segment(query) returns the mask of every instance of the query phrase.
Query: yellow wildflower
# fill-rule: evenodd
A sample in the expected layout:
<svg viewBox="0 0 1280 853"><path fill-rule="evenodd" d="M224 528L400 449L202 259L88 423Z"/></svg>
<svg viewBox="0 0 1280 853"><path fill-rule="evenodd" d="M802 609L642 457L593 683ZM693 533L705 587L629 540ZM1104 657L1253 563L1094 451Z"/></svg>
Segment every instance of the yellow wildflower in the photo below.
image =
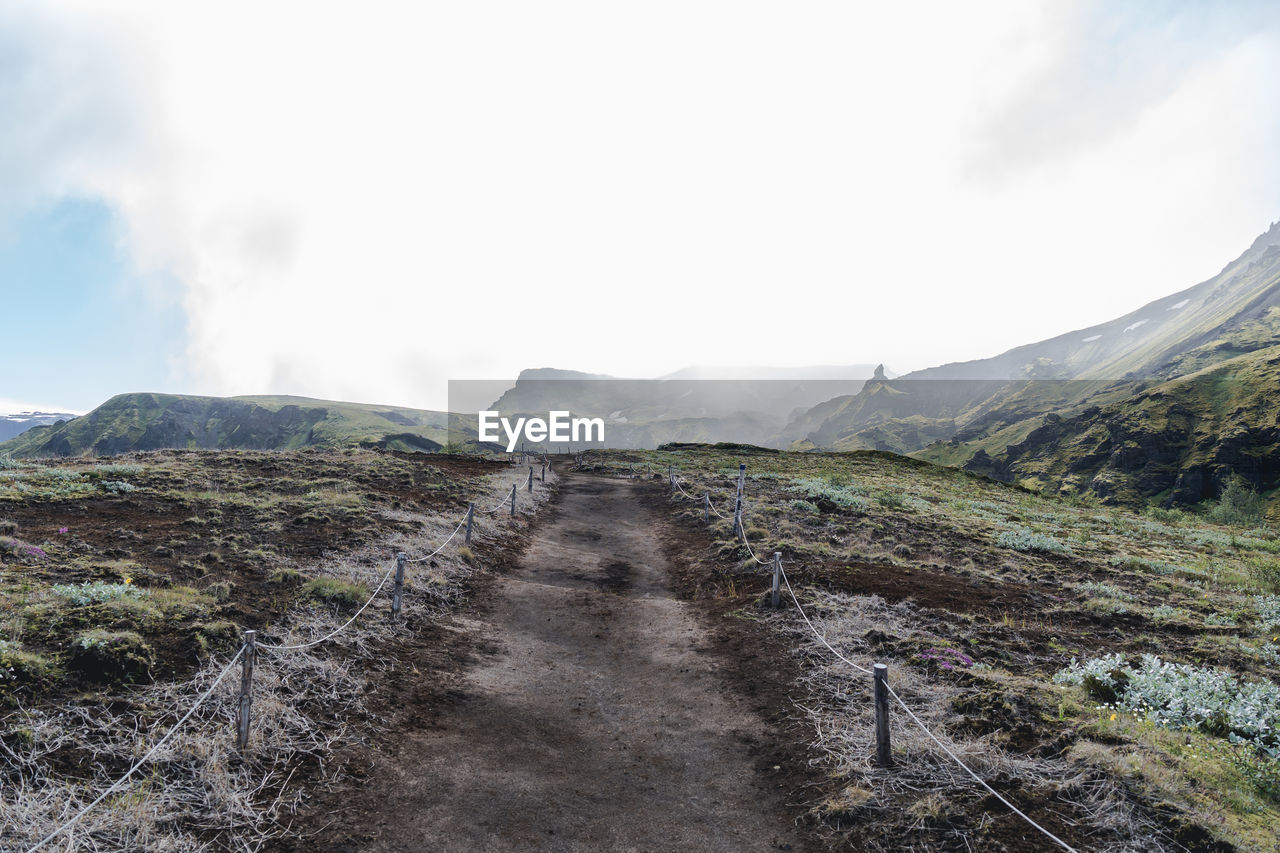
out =
<svg viewBox="0 0 1280 853"><path fill-rule="evenodd" d="M132 583L132 577L126 575L123 579L124 584L128 585Z"/></svg>
<svg viewBox="0 0 1280 853"><path fill-rule="evenodd" d="M1110 719L1111 721L1115 721L1117 719L1117 715L1114 713L1110 715Z"/></svg>

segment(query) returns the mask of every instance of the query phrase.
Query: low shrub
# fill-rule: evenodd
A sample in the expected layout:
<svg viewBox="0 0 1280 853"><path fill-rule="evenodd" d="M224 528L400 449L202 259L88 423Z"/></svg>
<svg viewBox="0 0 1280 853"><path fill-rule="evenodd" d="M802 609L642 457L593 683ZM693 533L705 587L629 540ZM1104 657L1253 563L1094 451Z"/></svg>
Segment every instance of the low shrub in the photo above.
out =
<svg viewBox="0 0 1280 853"><path fill-rule="evenodd" d="M226 621L215 621L213 622L201 622L192 626L192 635L196 648L196 655L198 659L202 660L207 658L211 652L233 648L241 640L241 629L234 624Z"/></svg>
<svg viewBox="0 0 1280 853"><path fill-rule="evenodd" d="M1280 630L1280 595L1257 595L1252 597L1251 602L1258 616L1260 627L1267 631Z"/></svg>
<svg viewBox="0 0 1280 853"><path fill-rule="evenodd" d="M1139 715L1160 726L1172 729L1194 729L1237 742L1250 743L1274 758L1280 757L1280 687L1269 681L1246 682L1223 670L1165 662L1155 655L1145 654L1137 665L1128 664L1122 654L1114 654L1079 663L1073 659L1071 665L1054 676L1055 683L1081 685L1095 698L1116 703L1117 709Z"/></svg>
<svg viewBox="0 0 1280 853"><path fill-rule="evenodd" d="M0 640L0 697L3 697L15 687L41 684L47 680L53 672L53 663L45 656L23 650L18 643Z"/></svg>
<svg viewBox="0 0 1280 853"><path fill-rule="evenodd" d="M302 572L289 568L284 568L276 571L268 578L268 583L284 585L300 585L305 582L306 577Z"/></svg>
<svg viewBox="0 0 1280 853"><path fill-rule="evenodd" d="M1218 523L1233 525L1253 525L1264 521L1266 508L1265 501L1241 477L1235 476L1230 479L1224 487L1216 504L1212 506L1207 514L1210 519Z"/></svg>
<svg viewBox="0 0 1280 853"><path fill-rule="evenodd" d="M134 587L131 582L111 583L97 581L73 585L54 585L51 589L51 593L66 599L70 604L82 606L127 598L142 598L149 595L149 590Z"/></svg>
<svg viewBox="0 0 1280 853"><path fill-rule="evenodd" d="M1001 547L1024 552L1039 552L1044 553L1067 554L1071 553L1070 546L1052 536L1035 532L1026 528L1018 527L1000 533L997 537L996 544Z"/></svg>
<svg viewBox="0 0 1280 853"><path fill-rule="evenodd" d="M1280 562L1271 559L1258 558L1249 561L1247 565L1249 576L1262 588L1272 591L1280 591Z"/></svg>
<svg viewBox="0 0 1280 853"><path fill-rule="evenodd" d="M1126 602L1130 602L1134 600L1133 596L1116 586L1100 582L1086 582L1078 585L1077 589L1087 595L1104 597Z"/></svg>
<svg viewBox="0 0 1280 853"><path fill-rule="evenodd" d="M211 597L218 603L224 603L228 601L235 586L233 582L229 581L220 581L209 585L202 591L207 595Z"/></svg>
<svg viewBox="0 0 1280 853"><path fill-rule="evenodd" d="M894 492L883 491L876 494L875 498L878 504L884 508L899 509L905 507L905 502L902 496Z"/></svg>
<svg viewBox="0 0 1280 853"><path fill-rule="evenodd" d="M155 659L154 652L138 633L130 631L109 631L102 629L95 629L79 635L71 646L70 665L88 680L98 682L138 681L149 678Z"/></svg>
<svg viewBox="0 0 1280 853"><path fill-rule="evenodd" d="M346 608L360 607L368 598L368 592L365 587L359 584L328 577L314 578L304 584L300 592L304 599Z"/></svg>
<svg viewBox="0 0 1280 853"><path fill-rule="evenodd" d="M826 501L838 507L863 513L869 506L864 489L843 483L836 484L828 480L816 478L799 478L792 481L793 489L812 501L817 506L819 501Z"/></svg>

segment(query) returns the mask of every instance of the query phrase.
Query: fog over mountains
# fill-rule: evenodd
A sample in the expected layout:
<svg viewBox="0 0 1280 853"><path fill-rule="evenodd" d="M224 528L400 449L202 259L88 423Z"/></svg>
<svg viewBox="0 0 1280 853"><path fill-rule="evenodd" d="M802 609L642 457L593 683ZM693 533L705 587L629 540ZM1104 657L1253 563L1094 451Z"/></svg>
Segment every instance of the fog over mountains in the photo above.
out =
<svg viewBox="0 0 1280 853"><path fill-rule="evenodd" d="M83 418L54 423L69 416L32 413L0 420L1 452L30 456L108 453L166 447L253 448L360 445L424 451L476 442L474 413L486 405L508 416L543 416L552 409L605 419L610 446L653 447L670 442L740 442L794 450L888 450L966 469L1041 490L1089 493L1109 502L1191 503L1213 496L1230 476L1242 476L1258 490L1280 486L1280 226L1278 221L1216 276L1112 320L1019 347L986 359L946 364L898 376L882 365L689 367L656 379L625 379L556 368L525 369L514 382L474 382L465 405L456 405L451 388L452 433L443 412L285 397L208 398L185 395L119 395Z"/></svg>
<svg viewBox="0 0 1280 853"><path fill-rule="evenodd" d="M36 426L53 424L59 421L69 420L78 416L68 413L55 413L31 411L0 415L0 441L11 439Z"/></svg>

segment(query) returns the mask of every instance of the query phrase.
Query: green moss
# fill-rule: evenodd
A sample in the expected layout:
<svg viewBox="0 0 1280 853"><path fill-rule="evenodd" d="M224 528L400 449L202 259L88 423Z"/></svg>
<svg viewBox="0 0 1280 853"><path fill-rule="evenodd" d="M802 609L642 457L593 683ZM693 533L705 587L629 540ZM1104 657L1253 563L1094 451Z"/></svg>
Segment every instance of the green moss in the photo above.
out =
<svg viewBox="0 0 1280 853"><path fill-rule="evenodd" d="M197 657L202 660L214 652L232 649L241 641L241 629L235 624L225 621L197 622L192 628L192 637L195 643Z"/></svg>
<svg viewBox="0 0 1280 853"><path fill-rule="evenodd" d="M300 585L305 582L306 576L301 572L294 569L284 568L276 571L268 577L268 583L282 585Z"/></svg>
<svg viewBox="0 0 1280 853"><path fill-rule="evenodd" d="M47 656L25 650L17 643L9 641L0 641L0 702L11 696L21 688L35 689L47 683L53 678L57 668L52 659Z"/></svg>
<svg viewBox="0 0 1280 853"><path fill-rule="evenodd" d="M154 652L138 633L131 631L112 631L101 629L94 629L78 635L71 647L70 666L87 680L100 683L139 681L148 679L155 662Z"/></svg>

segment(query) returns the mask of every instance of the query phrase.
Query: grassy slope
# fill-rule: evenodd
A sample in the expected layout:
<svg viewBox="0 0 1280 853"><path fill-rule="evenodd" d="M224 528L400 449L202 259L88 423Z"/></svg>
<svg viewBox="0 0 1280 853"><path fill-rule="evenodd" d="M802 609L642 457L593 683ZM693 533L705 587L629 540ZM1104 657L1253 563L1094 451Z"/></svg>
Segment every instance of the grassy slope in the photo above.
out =
<svg viewBox="0 0 1280 853"><path fill-rule="evenodd" d="M374 445L404 450L429 449L447 442L446 417L443 413L405 408L288 397L257 396L225 398L149 393L134 393L115 396L89 414L57 426L37 427L0 446L0 453L22 456L75 456L90 453L110 453L168 448L209 449L245 448L287 450L310 446L332 447Z"/></svg>
<svg viewBox="0 0 1280 853"><path fill-rule="evenodd" d="M1256 489L1274 489L1280 476L1280 401L1274 390L1280 386L1280 345L1237 357L1145 389L1121 401L1051 423L1042 418L1028 419L1017 429L993 433L971 442L935 445L919 455L936 462L969 463L978 449L1000 459L1012 477L1027 486L1067 492L1088 492L1134 505L1152 498L1192 503L1214 496L1219 485L1234 473L1244 476Z"/></svg>
<svg viewBox="0 0 1280 853"><path fill-rule="evenodd" d="M1236 360L1272 347L1280 337L1280 247L1280 223L1216 277L1105 324L1013 350L995 358L922 371L880 388L871 383L862 394L828 402L799 416L786 428L794 449L887 449L946 464L967 464L977 455L976 468L1027 483L1072 489L1083 488L1100 476L1098 494L1139 502L1173 489L1165 462L1176 456L1216 479L1200 491L1213 495L1231 469L1222 462L1236 450L1209 446L1189 455L1178 443L1159 446L1155 467L1136 469L1123 461L1107 470L1095 469L1082 479L1074 468L1082 448L1077 441L1064 442L1055 451L1046 444L1052 430L1040 434L1035 465L1005 449L1019 446L1043 426L1046 414L1068 419L1093 416L1099 407L1112 422L1130 402L1136 414L1150 411L1143 403L1151 383L1234 363L1230 382L1257 387L1233 389L1224 403L1207 394L1180 393L1181 416L1196 422L1195 441L1216 444L1218 435L1201 430L1218 423L1232 435L1272 425L1270 408L1257 402L1275 385L1272 371L1245 368ZM1242 411L1222 412L1220 407L1238 398L1247 402ZM1245 457L1270 452L1268 441L1242 451ZM1278 485L1275 477L1256 481L1265 490ZM1147 440L1161 441L1162 431L1145 430ZM1031 377L1037 381L1006 381L1013 377Z"/></svg>
<svg viewBox="0 0 1280 853"><path fill-rule="evenodd" d="M1246 681L1280 680L1280 646L1264 604L1280 604L1280 536L1275 528L1236 529L1172 511L1141 515L1043 496L957 471L883 453L735 454L707 447L673 452L590 454L602 467L624 470L634 459L662 472L672 463L689 493L710 492L717 508L730 507L739 461L748 465L746 531L760 555L781 550L790 581L833 644L861 663L886 662L902 695L1033 816L1067 835L1079 848L1174 849L1172 839L1193 849L1272 851L1280 844L1280 763L1208 731L1164 727L1143 714L1111 711L1081 688L1053 685L1052 677L1072 662L1119 651L1135 661L1144 652L1207 670L1222 667ZM937 751L903 724L895 730L900 770L888 777L868 767L869 732L863 683L813 644L793 612L770 622L805 650L804 706L831 764L832 792L815 809L857 849L945 849L967 849L1003 849L991 833L1021 831L1001 806L977 796L964 778L939 770ZM758 605L768 586L768 571L753 565L724 520L703 524L701 505L672 496L670 510L707 541L697 558L706 569L704 595L737 600L744 618L765 618ZM957 649L976 663L941 669L935 659L939 649Z"/></svg>

